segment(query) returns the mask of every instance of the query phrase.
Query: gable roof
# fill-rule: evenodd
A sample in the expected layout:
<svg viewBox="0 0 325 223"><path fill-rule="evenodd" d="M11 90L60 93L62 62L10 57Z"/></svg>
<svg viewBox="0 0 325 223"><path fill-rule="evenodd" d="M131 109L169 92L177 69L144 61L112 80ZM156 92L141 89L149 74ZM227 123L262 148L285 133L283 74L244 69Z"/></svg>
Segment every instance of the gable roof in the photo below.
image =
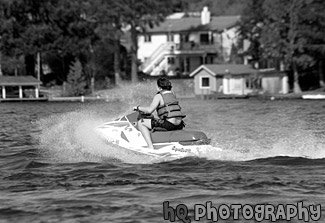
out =
<svg viewBox="0 0 325 223"><path fill-rule="evenodd" d="M20 86L18 85L25 86L33 86L41 84L42 83L35 78L36 77L30 76L0 76L0 85L5 86Z"/></svg>
<svg viewBox="0 0 325 223"><path fill-rule="evenodd" d="M209 73L214 76L221 75L221 76L230 74L233 75L249 74L253 74L258 72L258 70L254 69L249 65L237 64L206 64L202 65L195 70L189 75L190 77L194 76L200 71L203 69L207 71Z"/></svg>
<svg viewBox="0 0 325 223"><path fill-rule="evenodd" d="M174 32L197 31L215 31L220 32L224 30L224 29L228 29L234 26L239 22L240 18L240 16L220 16L216 17L211 17L211 20L209 24L203 25L201 23L201 17L186 17L175 19L167 19L163 22L159 24L159 25L152 28L149 28L145 31L148 33Z"/></svg>

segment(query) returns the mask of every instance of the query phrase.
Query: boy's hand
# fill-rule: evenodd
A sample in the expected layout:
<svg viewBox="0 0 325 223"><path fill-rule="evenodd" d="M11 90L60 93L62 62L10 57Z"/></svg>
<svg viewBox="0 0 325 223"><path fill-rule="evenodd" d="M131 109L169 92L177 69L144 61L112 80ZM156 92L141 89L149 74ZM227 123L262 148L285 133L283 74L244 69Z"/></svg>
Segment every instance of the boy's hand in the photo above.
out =
<svg viewBox="0 0 325 223"><path fill-rule="evenodd" d="M137 107L133 107L133 111L139 111L139 106L135 106Z"/></svg>

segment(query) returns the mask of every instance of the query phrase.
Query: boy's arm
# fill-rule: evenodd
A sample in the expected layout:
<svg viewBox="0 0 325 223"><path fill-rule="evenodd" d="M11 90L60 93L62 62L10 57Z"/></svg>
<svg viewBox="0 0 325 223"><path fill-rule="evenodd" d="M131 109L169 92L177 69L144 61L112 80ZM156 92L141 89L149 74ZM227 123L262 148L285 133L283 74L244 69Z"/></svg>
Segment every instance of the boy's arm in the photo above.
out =
<svg viewBox="0 0 325 223"><path fill-rule="evenodd" d="M156 94L155 97L154 97L152 102L149 107L137 106L137 108L138 110L143 112L149 114L153 113L155 109L159 106L160 101L160 97L162 97L158 94Z"/></svg>

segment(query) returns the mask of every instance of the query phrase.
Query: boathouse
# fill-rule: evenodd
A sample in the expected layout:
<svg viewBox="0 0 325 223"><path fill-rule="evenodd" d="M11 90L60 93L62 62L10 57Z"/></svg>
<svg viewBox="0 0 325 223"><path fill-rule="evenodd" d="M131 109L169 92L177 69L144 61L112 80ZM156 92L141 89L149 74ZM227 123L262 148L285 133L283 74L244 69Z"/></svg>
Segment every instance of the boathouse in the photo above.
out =
<svg viewBox="0 0 325 223"><path fill-rule="evenodd" d="M41 82L32 76L0 76L0 89L1 87L0 96L0 100L3 101L22 100L26 100L39 99L39 90Z"/></svg>

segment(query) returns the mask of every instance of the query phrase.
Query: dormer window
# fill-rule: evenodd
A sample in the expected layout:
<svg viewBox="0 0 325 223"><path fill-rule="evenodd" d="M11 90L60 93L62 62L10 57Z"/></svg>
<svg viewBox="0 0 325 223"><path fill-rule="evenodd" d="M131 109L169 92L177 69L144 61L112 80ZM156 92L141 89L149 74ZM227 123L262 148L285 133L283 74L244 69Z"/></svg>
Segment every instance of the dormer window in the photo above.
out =
<svg viewBox="0 0 325 223"><path fill-rule="evenodd" d="M151 42L151 35L147 34L145 34L144 37L144 42Z"/></svg>

